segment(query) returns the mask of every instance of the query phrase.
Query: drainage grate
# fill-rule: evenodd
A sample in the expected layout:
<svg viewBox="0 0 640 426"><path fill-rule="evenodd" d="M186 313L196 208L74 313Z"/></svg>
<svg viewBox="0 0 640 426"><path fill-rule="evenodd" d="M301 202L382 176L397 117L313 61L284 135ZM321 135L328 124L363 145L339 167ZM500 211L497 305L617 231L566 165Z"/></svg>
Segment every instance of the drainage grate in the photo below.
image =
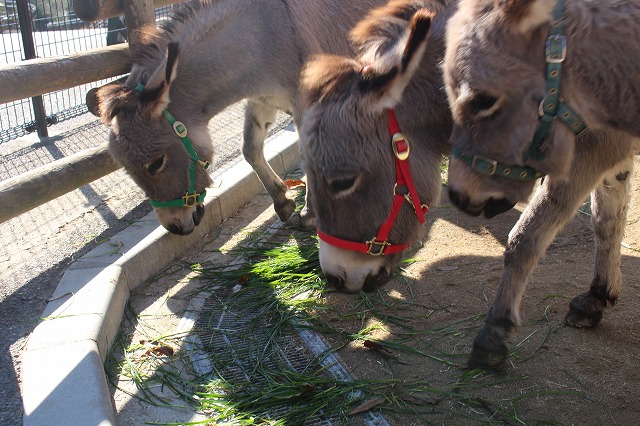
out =
<svg viewBox="0 0 640 426"><path fill-rule="evenodd" d="M245 392L254 392L269 385L261 370L274 371L292 370L298 373L303 373L311 368L317 370L318 362L316 356L293 326L278 326L277 335L272 334L272 321L275 317L261 309L242 309L244 301L250 306L250 300L255 297L261 297L266 292L250 288L234 294L233 289L219 288L205 300L201 311L198 315L192 332L197 338L200 344L200 349L206 353L211 361L216 376L241 387L246 386ZM328 425L340 423L337 414L326 416L319 412L315 417L305 421L305 425ZM279 418L290 409L285 405L274 408L271 412L259 414L267 418ZM344 379L340 376L337 377L327 370L327 378Z"/></svg>

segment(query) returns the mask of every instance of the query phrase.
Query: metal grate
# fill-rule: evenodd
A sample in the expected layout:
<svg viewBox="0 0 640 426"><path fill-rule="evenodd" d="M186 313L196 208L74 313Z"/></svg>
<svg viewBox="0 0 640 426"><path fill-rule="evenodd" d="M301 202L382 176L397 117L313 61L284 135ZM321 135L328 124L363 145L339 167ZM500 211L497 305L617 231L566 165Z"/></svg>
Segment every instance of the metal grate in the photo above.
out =
<svg viewBox="0 0 640 426"><path fill-rule="evenodd" d="M236 308L259 293L254 289L244 290L241 295L235 295L232 289L220 288L206 300L191 332L197 336L201 345L201 350L206 352L214 365L217 375L226 381L239 384L250 383L247 393L266 385L264 377L254 372L258 364L271 371L290 369L300 374L318 362L316 357L293 327L285 327L276 338L266 331L268 324L260 324L269 321L269 315L258 309L244 309L240 311ZM304 425L330 425L339 422L339 417L335 414L324 417L322 412L305 421ZM289 411L285 404L270 411L259 415L268 418L277 418ZM229 309L227 301L234 299L233 308ZM330 378L328 369L325 374Z"/></svg>

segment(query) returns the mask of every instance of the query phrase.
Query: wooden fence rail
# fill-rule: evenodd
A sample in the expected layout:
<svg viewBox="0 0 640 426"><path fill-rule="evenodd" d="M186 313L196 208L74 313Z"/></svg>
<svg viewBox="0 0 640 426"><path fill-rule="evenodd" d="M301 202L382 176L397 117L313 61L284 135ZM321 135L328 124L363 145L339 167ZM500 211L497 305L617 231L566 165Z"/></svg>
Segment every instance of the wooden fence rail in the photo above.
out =
<svg viewBox="0 0 640 426"><path fill-rule="evenodd" d="M127 43L69 55L65 55L44 59L34 59L0 66L0 103L7 103L114 77L129 72L131 68L131 60ZM86 150L19 176L0 182L0 224L31 209L54 199L117 170L118 166L109 155L105 145ZM124 14L130 43L135 34L134 30L146 25L155 25L154 7L164 6L177 2L173 0L159 0L154 3L152 0L74 0L74 6L77 16L88 21L94 21Z"/></svg>

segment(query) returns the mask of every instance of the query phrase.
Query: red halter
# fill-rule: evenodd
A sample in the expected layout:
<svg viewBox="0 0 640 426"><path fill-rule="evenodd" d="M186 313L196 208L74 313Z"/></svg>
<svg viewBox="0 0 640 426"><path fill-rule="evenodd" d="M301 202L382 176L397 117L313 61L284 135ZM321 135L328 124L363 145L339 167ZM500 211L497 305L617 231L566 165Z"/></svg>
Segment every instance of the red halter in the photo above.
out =
<svg viewBox="0 0 640 426"><path fill-rule="evenodd" d="M388 242L388 235L405 200L413 206L416 216L421 224L425 221L424 216L430 207L421 203L410 172L408 160L410 149L409 143L400 131L393 109L388 109L389 121L389 131L392 137L392 146L395 157L396 171L396 183L394 187L394 197L391 211L387 219L380 228L376 237L364 243L345 240L329 235L317 229L317 233L320 239L333 246L376 256L385 255L401 252L410 247L411 242L402 244L392 244ZM401 186L406 186L409 192L408 194L401 194L396 191Z"/></svg>

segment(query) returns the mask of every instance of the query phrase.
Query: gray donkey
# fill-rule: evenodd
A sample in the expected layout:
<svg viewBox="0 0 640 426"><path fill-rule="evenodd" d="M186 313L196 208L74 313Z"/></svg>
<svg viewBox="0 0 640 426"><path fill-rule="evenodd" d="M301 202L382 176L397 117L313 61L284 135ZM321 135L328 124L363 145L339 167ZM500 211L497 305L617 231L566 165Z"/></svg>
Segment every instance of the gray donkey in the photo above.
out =
<svg viewBox="0 0 640 426"><path fill-rule="evenodd" d="M538 0L462 0L448 27L444 76L454 121L451 139L453 154L449 171L450 199L461 209L473 215L493 216L511 208L516 202L526 200L542 175L548 175L509 236L504 258L505 268L496 296L483 328L475 340L470 365L493 368L501 366L508 354L505 342L520 321L519 306L533 268L555 236L590 192L596 243L595 270L590 289L572 300L564 322L573 327L593 327L600 322L605 307L616 302L621 290L620 249L626 219L630 173L640 134L640 73L640 1Z"/></svg>
<svg viewBox="0 0 640 426"><path fill-rule="evenodd" d="M96 92L96 104L102 120L111 127L109 151L150 198L162 225L172 233L189 234L202 219L205 188L212 182L205 169L214 154L207 124L212 117L228 106L243 99L247 100L242 151L273 199L276 212L282 220L288 219L295 209L295 201L285 198L286 187L265 160L262 148L267 131L278 110L291 111L297 124L301 115L301 103L298 88L299 73L309 55L324 52L347 54L351 52L346 32L372 8L385 0L271 0L200 0L187 3L169 20L142 34L142 42L131 46L133 69L125 83L107 85ZM313 216L306 209L302 214L304 224L312 223Z"/></svg>
<svg viewBox="0 0 640 426"><path fill-rule="evenodd" d="M535 179L545 174L558 178L566 177L573 160L578 134L586 129L621 131L640 136L640 40L640 0L597 1L593 0L462 0L448 27L444 76L454 119L452 142L454 146L450 182L453 197L460 207L471 212L492 215L528 198L534 186Z"/></svg>

